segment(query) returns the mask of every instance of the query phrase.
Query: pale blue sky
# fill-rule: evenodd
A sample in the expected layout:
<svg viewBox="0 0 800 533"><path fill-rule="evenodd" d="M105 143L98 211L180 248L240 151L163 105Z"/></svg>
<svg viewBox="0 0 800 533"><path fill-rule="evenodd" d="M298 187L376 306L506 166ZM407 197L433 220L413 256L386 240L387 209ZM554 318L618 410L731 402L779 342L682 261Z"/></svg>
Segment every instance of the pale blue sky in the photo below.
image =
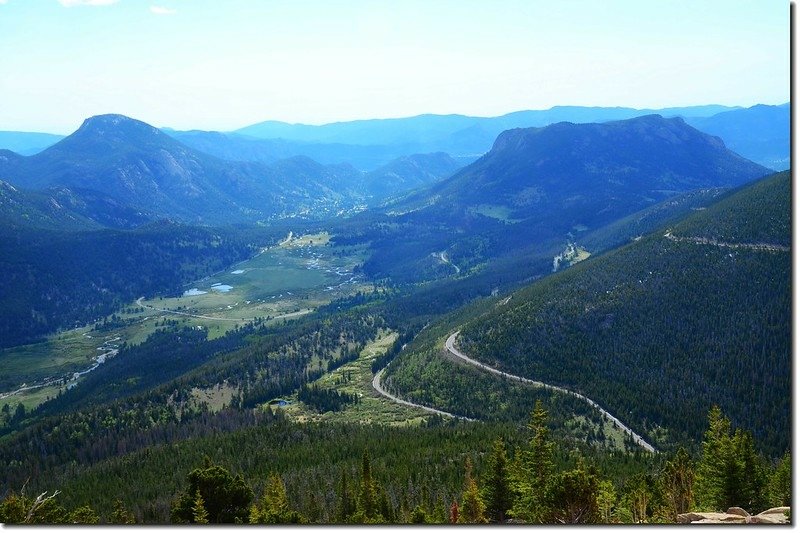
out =
<svg viewBox="0 0 800 533"><path fill-rule="evenodd" d="M789 101L789 2L784 0L547 0L372 0L0 0L0 130L71 132L88 116L108 112L122 113L163 127L229 130L267 119L316 124L340 120L450 113L490 116L523 109L542 109L557 105L660 107L714 103L732 105L774 104Z"/></svg>

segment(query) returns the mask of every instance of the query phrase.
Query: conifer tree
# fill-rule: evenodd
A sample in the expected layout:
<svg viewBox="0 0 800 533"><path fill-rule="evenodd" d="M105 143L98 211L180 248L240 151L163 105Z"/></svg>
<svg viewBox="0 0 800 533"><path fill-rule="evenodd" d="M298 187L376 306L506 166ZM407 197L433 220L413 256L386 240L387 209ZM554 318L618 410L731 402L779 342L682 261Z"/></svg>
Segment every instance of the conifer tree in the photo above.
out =
<svg viewBox="0 0 800 533"><path fill-rule="evenodd" d="M681 446L672 459L667 461L662 472L662 481L667 502L668 510L672 520L676 519L678 514L682 514L690 511L692 507L694 498L693 488L694 482L694 471L691 460L687 451Z"/></svg>
<svg viewBox="0 0 800 533"><path fill-rule="evenodd" d="M788 450L781 459L771 477L769 490L772 506L787 506L791 505L792 493L792 479L791 456Z"/></svg>
<svg viewBox="0 0 800 533"><path fill-rule="evenodd" d="M498 438L494 443L493 447L492 454L489 460L489 473L486 481L485 492L486 511L489 519L494 522L502 522L506 519L506 514L511 508L513 504L513 496L510 484L508 468L508 462L505 445L502 439Z"/></svg>
<svg viewBox="0 0 800 533"><path fill-rule="evenodd" d="M205 508L205 504L201 494L199 490L197 490L195 495L195 499L194 504L192 508L193 516L193 523L200 524L208 524L208 514Z"/></svg>
<svg viewBox="0 0 800 533"><path fill-rule="evenodd" d="M577 466L572 470L562 473L556 482L552 485L550 499L553 503L551 510L552 516L552 522L566 524L590 524L599 522L598 504L597 499L599 491L599 479L594 469L586 466L582 458L579 458Z"/></svg>
<svg viewBox="0 0 800 533"><path fill-rule="evenodd" d="M758 512L767 507L769 498L767 492L768 478L763 461L755 449L752 435L738 428L731 436L731 425L718 406L713 406L709 413L709 426L704 437L701 460L698 466L696 489L697 498L702 509L723 511L732 506L740 506L751 512Z"/></svg>
<svg viewBox="0 0 800 533"><path fill-rule="evenodd" d="M360 523L376 523L381 522L385 519L378 513L378 493L376 485L372 477L370 460L368 452L365 449L362 459L362 470L359 485L359 492L357 502L357 510L354 519Z"/></svg>
<svg viewBox="0 0 800 533"><path fill-rule="evenodd" d="M341 471L341 475L338 488L337 501L337 505L335 513L335 522L340 523L347 523L356 510L356 504L354 496L350 488L350 485L346 469L343 467Z"/></svg>
<svg viewBox="0 0 800 533"><path fill-rule="evenodd" d="M514 481L513 486L517 497L512 509L512 515L517 518L532 523L544 523L549 513L549 505L547 498L554 471L553 458L553 444L550 438L547 423L547 413L538 399L528 426L532 434L529 447L518 454L519 460L514 471Z"/></svg>
<svg viewBox="0 0 800 533"><path fill-rule="evenodd" d="M269 478L262 500L251 507L250 516L250 524L290 524L303 523L304 521L300 514L290 509L288 499L282 478L278 474L272 473Z"/></svg>
<svg viewBox="0 0 800 533"><path fill-rule="evenodd" d="M472 475L472 463L468 456L465 465L466 474L465 477L465 488L462 497L462 504L459 511L458 523L481 524L488 523L485 512L485 505L480 495L476 482Z"/></svg>
<svg viewBox="0 0 800 533"><path fill-rule="evenodd" d="M599 482L598 489L597 501L599 521L602 523L610 523L614 522L613 513L616 503L616 492L613 483L608 480L603 480Z"/></svg>
<svg viewBox="0 0 800 533"><path fill-rule="evenodd" d="M120 499L117 499L114 506L114 510L109 518L109 522L112 524L127 525L135 523L135 518L132 512L128 510Z"/></svg>
<svg viewBox="0 0 800 533"><path fill-rule="evenodd" d="M735 481L735 466L733 462L730 434L730 421L722 415L721 409L715 405L710 409L708 417L708 428L705 433L702 445L702 456L697 468L696 494L701 508L711 510L721 510L731 499Z"/></svg>

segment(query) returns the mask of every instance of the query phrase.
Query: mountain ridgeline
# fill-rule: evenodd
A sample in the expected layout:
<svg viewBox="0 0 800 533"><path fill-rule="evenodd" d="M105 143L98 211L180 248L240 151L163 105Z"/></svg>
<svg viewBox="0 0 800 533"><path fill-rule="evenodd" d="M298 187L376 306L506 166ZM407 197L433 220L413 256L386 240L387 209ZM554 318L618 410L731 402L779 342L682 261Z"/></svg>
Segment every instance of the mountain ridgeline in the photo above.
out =
<svg viewBox="0 0 800 533"><path fill-rule="evenodd" d="M0 151L0 178L24 189L42 189L56 187L95 191L134 209L150 213L154 217L168 217L188 223L221 224L293 217L321 218L349 212L369 202L378 202L386 195L398 194L452 173L459 165L442 154L414 155L392 163L389 168L366 174L345 163L323 165L307 157L295 155L267 163L261 162L227 161L189 147L158 129L142 122L119 115L103 115L87 119L76 132L36 155L24 157L9 151ZM398 169L408 172L408 176L396 173Z"/></svg>

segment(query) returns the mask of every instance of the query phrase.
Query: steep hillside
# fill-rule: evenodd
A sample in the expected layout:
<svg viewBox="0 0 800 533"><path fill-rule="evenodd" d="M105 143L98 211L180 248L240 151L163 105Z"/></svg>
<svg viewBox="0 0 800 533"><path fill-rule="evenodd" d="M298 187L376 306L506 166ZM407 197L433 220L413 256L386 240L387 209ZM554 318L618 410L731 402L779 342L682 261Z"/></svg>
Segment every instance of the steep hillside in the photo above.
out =
<svg viewBox="0 0 800 533"><path fill-rule="evenodd" d="M772 452L779 453L786 447L790 420L791 297L790 210L790 175L785 171L726 196L704 210L693 213L679 223L608 254L581 263L515 293L505 305L463 325L459 343L464 352L506 371L581 391L612 411L627 416L629 422L655 436L665 427L673 438L701 436L704 415L712 404L719 404L738 425L753 428L758 439Z"/></svg>
<svg viewBox="0 0 800 533"><path fill-rule="evenodd" d="M723 138L730 149L753 161L775 170L784 170L790 167L790 118L791 110L788 103L778 106L758 105L745 109L727 111L708 117L695 117L686 119L688 123L704 132Z"/></svg>
<svg viewBox="0 0 800 533"><path fill-rule="evenodd" d="M0 181L0 220L6 229L28 229L35 228L44 229L77 230L99 229L103 227L130 229L140 225L150 220L147 214L138 211L112 198L97 192L88 190L74 190L66 188L55 188L34 192L20 190L8 183Z"/></svg>

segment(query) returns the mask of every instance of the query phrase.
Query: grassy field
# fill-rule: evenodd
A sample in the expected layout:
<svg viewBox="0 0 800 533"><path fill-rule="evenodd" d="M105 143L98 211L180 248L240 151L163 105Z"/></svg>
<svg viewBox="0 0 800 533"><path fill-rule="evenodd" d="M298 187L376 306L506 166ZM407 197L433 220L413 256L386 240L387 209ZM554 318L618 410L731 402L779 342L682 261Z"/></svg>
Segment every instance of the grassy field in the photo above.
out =
<svg viewBox="0 0 800 533"><path fill-rule="evenodd" d="M81 328L56 335L43 342L0 350L0 393L23 383L36 381L49 377L54 377L65 372L82 370L91 364L91 359L98 353L95 349L103 343L102 339L84 335L89 328Z"/></svg>
<svg viewBox="0 0 800 533"><path fill-rule="evenodd" d="M512 209L506 206L502 206L487 204L482 204L470 209L474 213L509 223L515 223L521 221L512 216Z"/></svg>
<svg viewBox="0 0 800 533"><path fill-rule="evenodd" d="M365 283L353 273L354 267L364 260L364 247L330 247L328 233L310 235L292 236L276 246L264 249L257 256L186 286L187 291L194 288L204 293L174 298L155 298L132 303L135 313L116 313L125 323L97 333L92 327L81 328L54 335L44 342L14 347L0 351L0 395L13 391L25 384L41 383L49 378L71 377L72 373L89 368L106 338L120 337L120 341L138 345L157 329L176 326L204 326L210 338L217 338L236 326L261 318L268 323L287 320L307 314L337 298L372 290L372 285ZM9 403L12 408L21 401L28 409L57 394L58 387L48 386L5 397L0 403ZM206 397L199 390L197 400L217 404L219 393ZM226 285L232 287L226 292L212 288Z"/></svg>
<svg viewBox="0 0 800 533"><path fill-rule="evenodd" d="M380 395L373 389L371 365L374 359L386 351L397 338L397 333L383 330L375 340L363 349L358 359L344 365L314 382L321 387L358 395L360 399L359 404L348 404L341 411L335 412L318 413L297 400L297 394L290 397L291 404L282 408L287 415L298 421L333 421L382 424L403 426L420 424L431 415L420 410L397 404Z"/></svg>

